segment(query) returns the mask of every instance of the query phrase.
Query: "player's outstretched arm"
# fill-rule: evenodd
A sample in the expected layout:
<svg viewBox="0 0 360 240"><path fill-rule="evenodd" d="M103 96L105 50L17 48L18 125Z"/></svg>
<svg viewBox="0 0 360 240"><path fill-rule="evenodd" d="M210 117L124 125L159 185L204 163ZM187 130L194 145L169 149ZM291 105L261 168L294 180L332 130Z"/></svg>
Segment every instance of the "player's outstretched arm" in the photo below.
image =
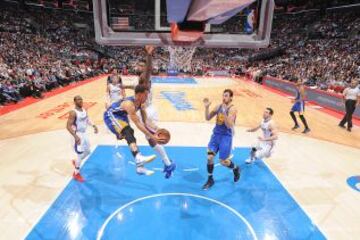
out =
<svg viewBox="0 0 360 240"><path fill-rule="evenodd" d="M143 82L147 84L149 83L151 75L153 70L152 59L152 54L155 48L154 47L154 46L147 45L146 47L145 45L146 57L146 64L145 71L140 77Z"/></svg>
<svg viewBox="0 0 360 240"><path fill-rule="evenodd" d="M248 129L247 132L254 132L258 130L258 128L259 130L261 126L259 123L259 125L253 128Z"/></svg>
<svg viewBox="0 0 360 240"><path fill-rule="evenodd" d="M210 112L209 113L209 108L211 104L211 103L208 98L204 98L203 101L205 108L205 119L208 121L212 119L217 113L217 109L220 107L218 106L215 108Z"/></svg>

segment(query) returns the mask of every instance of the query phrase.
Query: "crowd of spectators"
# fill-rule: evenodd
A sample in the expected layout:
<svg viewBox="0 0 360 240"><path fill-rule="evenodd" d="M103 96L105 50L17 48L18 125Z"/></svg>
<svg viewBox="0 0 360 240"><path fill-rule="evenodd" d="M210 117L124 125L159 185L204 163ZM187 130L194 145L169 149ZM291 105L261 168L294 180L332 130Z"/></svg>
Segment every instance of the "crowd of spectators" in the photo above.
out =
<svg viewBox="0 0 360 240"><path fill-rule="evenodd" d="M0 8L0 104L19 101L24 98L30 96L41 98L44 92L108 72L115 68L123 70L127 73L133 73L133 65L144 57L142 48L135 47L109 47L97 45L94 40L93 23L92 13L81 13L70 11L8 5ZM320 15L318 11L307 11L300 13L275 15L270 47L266 49L251 50L247 49L214 49L198 48L193 55L191 70L187 69L188 73L203 75L210 69L219 69L238 74L251 73L260 81L262 76L269 75L291 81L301 78L307 85L324 90L340 92L350 80L360 76L360 20L358 10L349 8L338 11L330 11ZM154 57L154 67L155 73L166 72L169 61L169 53L165 47L156 49ZM135 20L134 25L146 24L140 27L145 29L150 21ZM235 29L231 24L227 24L230 28Z"/></svg>
<svg viewBox="0 0 360 240"><path fill-rule="evenodd" d="M251 62L249 65L255 71L262 75L269 75L292 81L292 80L301 79L309 86L323 90L341 92L346 84L352 80L360 77L360 19L357 11L330 12L323 17L319 17L317 12L309 12L295 15L277 16L274 22L274 27L272 35L272 43L269 49L284 49L280 55L267 60Z"/></svg>
<svg viewBox="0 0 360 240"><path fill-rule="evenodd" d="M107 66L111 60L106 58L98 59L96 54L91 51L87 50L87 43L89 38L83 30L74 27L70 24L71 20L78 19L77 15L71 12L54 12L51 10L45 11L33 9L18 9L10 6L0 10L0 104L4 104L10 102L17 102L26 97L31 96L38 98L42 97L44 92L95 76L107 71Z"/></svg>

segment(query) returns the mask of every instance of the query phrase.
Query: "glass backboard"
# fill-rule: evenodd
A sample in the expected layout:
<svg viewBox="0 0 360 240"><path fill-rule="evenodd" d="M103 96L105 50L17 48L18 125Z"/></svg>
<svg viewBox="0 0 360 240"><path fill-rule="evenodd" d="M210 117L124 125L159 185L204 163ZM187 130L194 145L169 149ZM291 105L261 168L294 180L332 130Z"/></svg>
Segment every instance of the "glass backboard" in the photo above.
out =
<svg viewBox="0 0 360 240"><path fill-rule="evenodd" d="M260 48L267 47L269 43L271 30L274 7L274 0L131 0L93 0L94 21L96 37L96 41L102 45L129 46L143 46L149 44L157 46L186 44L192 46L201 46L211 48ZM192 42L187 41L185 42L174 41L174 33L170 27L175 25L180 34L184 33L193 36L197 33L201 33L196 41Z"/></svg>

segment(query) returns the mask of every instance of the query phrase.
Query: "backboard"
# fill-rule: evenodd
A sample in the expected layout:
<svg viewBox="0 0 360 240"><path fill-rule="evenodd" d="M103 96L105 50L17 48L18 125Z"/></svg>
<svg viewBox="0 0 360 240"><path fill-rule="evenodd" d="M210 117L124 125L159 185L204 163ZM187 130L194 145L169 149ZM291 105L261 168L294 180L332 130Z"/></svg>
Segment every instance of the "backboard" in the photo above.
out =
<svg viewBox="0 0 360 240"><path fill-rule="evenodd" d="M94 24L96 37L96 41L102 45L129 46L143 46L148 44L158 46L184 44L188 46L200 46L210 48L260 48L267 47L269 43L271 30L274 7L274 0L131 0L93 0ZM194 41L187 37L195 36L196 33L200 36ZM174 32L174 25L178 32Z"/></svg>

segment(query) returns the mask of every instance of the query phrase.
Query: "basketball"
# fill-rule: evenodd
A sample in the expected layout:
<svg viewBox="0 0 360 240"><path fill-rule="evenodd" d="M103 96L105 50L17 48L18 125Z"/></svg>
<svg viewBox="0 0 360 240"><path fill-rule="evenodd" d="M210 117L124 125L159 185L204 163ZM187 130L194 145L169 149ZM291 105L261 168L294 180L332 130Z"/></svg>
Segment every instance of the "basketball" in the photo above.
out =
<svg viewBox="0 0 360 240"><path fill-rule="evenodd" d="M155 134L158 138L160 140L159 143L165 145L163 144L167 144L170 140L171 136L170 137L170 132L168 130L164 129L158 129Z"/></svg>

